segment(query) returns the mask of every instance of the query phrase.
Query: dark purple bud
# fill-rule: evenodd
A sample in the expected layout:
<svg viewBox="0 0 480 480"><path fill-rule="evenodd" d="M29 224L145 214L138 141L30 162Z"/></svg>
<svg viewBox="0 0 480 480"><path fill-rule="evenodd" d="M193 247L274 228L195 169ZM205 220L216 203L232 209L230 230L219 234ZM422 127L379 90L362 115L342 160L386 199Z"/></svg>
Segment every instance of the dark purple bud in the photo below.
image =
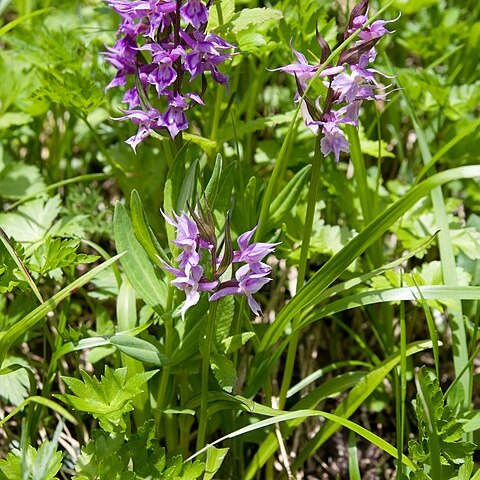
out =
<svg viewBox="0 0 480 480"><path fill-rule="evenodd" d="M331 54L331 49L330 47L324 38L319 34L318 30L318 26L316 26L316 37L322 52L320 60L320 63L323 64Z"/></svg>
<svg viewBox="0 0 480 480"><path fill-rule="evenodd" d="M368 53L375 45L378 42L379 38L375 38L366 42L359 43L352 48L345 51L341 53L338 63L341 65L345 64L353 65L358 63L362 55Z"/></svg>
<svg viewBox="0 0 480 480"><path fill-rule="evenodd" d="M227 212L225 226L225 232L223 254L222 259L218 269L215 274L215 278L219 278L223 275L230 265L233 259L233 250L230 231L230 217L229 212Z"/></svg>

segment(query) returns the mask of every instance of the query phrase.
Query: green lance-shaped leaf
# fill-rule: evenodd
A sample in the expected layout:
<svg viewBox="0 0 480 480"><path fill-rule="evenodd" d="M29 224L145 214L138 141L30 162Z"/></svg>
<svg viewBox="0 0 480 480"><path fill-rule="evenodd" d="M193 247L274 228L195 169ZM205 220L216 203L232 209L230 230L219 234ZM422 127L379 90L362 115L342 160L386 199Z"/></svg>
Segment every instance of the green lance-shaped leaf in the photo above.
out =
<svg viewBox="0 0 480 480"><path fill-rule="evenodd" d="M142 246L135 236L132 223L124 206L119 202L117 202L114 215L114 234L117 250L127 252L121 262L127 277L139 297L157 313L162 313L166 305L167 293L167 288L164 280L160 278L159 272L149 259Z"/></svg>
<svg viewBox="0 0 480 480"><path fill-rule="evenodd" d="M282 190L272 203L266 229L269 230L279 225L287 213L289 213L299 200L302 191L310 175L311 165L307 165L298 172Z"/></svg>
<svg viewBox="0 0 480 480"><path fill-rule="evenodd" d="M464 178L472 178L480 176L480 166L466 166L445 171L429 178L413 188L405 195L373 220L355 237L349 242L318 271L312 277L299 291L295 297L283 308L263 338L252 366L248 390L250 395L255 393L262 384L265 371L258 375L263 363L271 354L270 350L280 338L289 322L295 317L302 314L305 310L315 304L322 292L348 268L348 266L382 235L407 211L419 200L428 194L432 189L447 182Z"/></svg>
<svg viewBox="0 0 480 480"><path fill-rule="evenodd" d="M168 263L169 259L165 252L156 238L150 226L138 192L134 189L131 194L130 200L130 204L133 230L137 239L143 247L148 255L151 261L156 263L158 260L157 254L162 259Z"/></svg>
<svg viewBox="0 0 480 480"><path fill-rule="evenodd" d="M133 336L125 335L115 335L110 338L110 343L119 349L123 353L147 365L162 366L169 363L169 359L153 344L145 340Z"/></svg>

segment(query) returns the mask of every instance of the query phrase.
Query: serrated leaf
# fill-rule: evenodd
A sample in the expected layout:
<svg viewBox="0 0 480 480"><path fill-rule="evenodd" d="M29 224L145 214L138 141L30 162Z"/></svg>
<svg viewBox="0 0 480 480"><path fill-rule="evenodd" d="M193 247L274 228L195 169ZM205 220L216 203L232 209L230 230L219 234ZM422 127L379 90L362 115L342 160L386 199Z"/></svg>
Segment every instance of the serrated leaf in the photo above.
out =
<svg viewBox="0 0 480 480"><path fill-rule="evenodd" d="M60 196L56 196L46 199L39 198L18 207L18 211L14 213L4 213L0 214L0 223L7 234L16 241L27 244L31 244L43 240L47 232L51 227L61 208L61 201Z"/></svg>
<svg viewBox="0 0 480 480"><path fill-rule="evenodd" d="M127 368L121 368L114 370L105 365L105 372L99 381L96 377L90 377L85 371L81 372L82 380L71 377L61 377L74 394L55 395L78 410L87 412L98 418L103 429L107 431L113 431L118 427L122 429L126 427L122 419L123 415L132 409L131 403L134 397L144 391L140 388L159 371L158 370L138 373L127 380Z"/></svg>
<svg viewBox="0 0 480 480"><path fill-rule="evenodd" d="M22 162L17 162L8 165L0 174L0 195L10 198L19 198L30 195L45 188L45 184L40 174L38 167L32 165L28 165Z"/></svg>
<svg viewBox="0 0 480 480"><path fill-rule="evenodd" d="M215 354L211 354L210 359L210 364L213 372L222 389L229 393L232 392L236 382L237 377L237 373L235 368L233 364L225 355Z"/></svg>
<svg viewBox="0 0 480 480"><path fill-rule="evenodd" d="M283 13L279 10L263 7L261 8L254 8L250 9L246 8L242 9L239 13L234 16L228 26L230 31L235 35L254 26L258 28L265 27L271 22L277 22L283 18Z"/></svg>
<svg viewBox="0 0 480 480"><path fill-rule="evenodd" d="M43 275L54 270L81 264L86 264L94 262L100 258L99 256L89 255L76 252L80 245L80 240L71 239L47 238L44 242L35 249L29 259L27 265L28 269Z"/></svg>
<svg viewBox="0 0 480 480"><path fill-rule="evenodd" d="M221 342L224 348L224 353L227 354L234 352L240 348L248 342L248 340L255 336L255 332L243 332L245 333L238 334L224 338Z"/></svg>
<svg viewBox="0 0 480 480"><path fill-rule="evenodd" d="M15 479L36 480L56 480L55 476L62 466L62 453L56 450L56 443L45 440L37 450L33 446L28 446L26 451L21 452L17 450L8 454L6 460L0 460L0 480L11 480Z"/></svg>

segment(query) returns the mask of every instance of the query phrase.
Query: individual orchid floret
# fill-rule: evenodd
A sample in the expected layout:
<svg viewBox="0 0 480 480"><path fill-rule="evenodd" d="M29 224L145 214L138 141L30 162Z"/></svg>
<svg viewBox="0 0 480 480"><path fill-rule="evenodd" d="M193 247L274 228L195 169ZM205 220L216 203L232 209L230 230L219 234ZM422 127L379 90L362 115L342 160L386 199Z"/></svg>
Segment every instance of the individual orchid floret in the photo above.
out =
<svg viewBox="0 0 480 480"><path fill-rule="evenodd" d="M160 124L160 112L153 108L145 112L142 110L126 110L122 111L127 114L125 116L114 119L120 121L126 119L130 120L135 124L139 125L139 128L136 134L128 139L126 143L130 145L135 152L138 144L151 135L154 130L159 128Z"/></svg>
<svg viewBox="0 0 480 480"><path fill-rule="evenodd" d="M273 252L277 243L253 243L249 244L257 228L256 226L251 230L246 232L238 237L237 242L240 250L234 251L233 260L235 262L245 262L249 264L255 264L259 262L269 254Z"/></svg>
<svg viewBox="0 0 480 480"><path fill-rule="evenodd" d="M264 285L271 281L271 278L266 277L271 270L270 266L268 272L256 273L249 267L251 266L247 264L238 269L235 275L236 280L233 280L222 283L217 291L210 297L209 301L215 301L228 295L244 295L247 299L249 307L255 315L261 315L261 308L257 301L253 298L253 294L258 292Z"/></svg>
<svg viewBox="0 0 480 480"><path fill-rule="evenodd" d="M174 280L172 280L172 285L173 285L180 290L185 292L186 296L186 299L181 309L182 318L184 321L186 312L189 308L197 304L200 298L200 292L205 291L212 291L217 285L219 281L210 281L205 277L203 275L203 268L198 265L192 267L188 274L178 269L178 274ZM173 268L170 272L175 271Z"/></svg>
<svg viewBox="0 0 480 480"><path fill-rule="evenodd" d="M211 72L213 80L219 83L226 85L228 78L219 72L217 67L231 56L221 51L233 49L233 46L215 34L205 34L201 32L194 32L190 34L181 31L182 38L191 50L185 57L185 62L184 66L186 71L191 75L192 80L207 71Z"/></svg>
<svg viewBox="0 0 480 480"><path fill-rule="evenodd" d="M298 62L274 69L270 71L282 71L296 77L302 89L306 89L307 82L313 78L320 67L320 64L316 65L310 65L304 55L293 48L292 41L290 41L290 46L295 57L297 58ZM334 75L344 70L344 66L337 66L323 69L318 76L321 77L326 77Z"/></svg>
<svg viewBox="0 0 480 480"><path fill-rule="evenodd" d="M342 130L338 126L339 122L336 118L332 118L324 123L323 121L322 136L320 144L322 154L326 156L333 153L337 162L339 161L340 153L341 152L349 153L349 145Z"/></svg>
<svg viewBox="0 0 480 480"><path fill-rule="evenodd" d="M180 13L186 22L191 24L195 29L199 29L208 22L209 15L208 8L199 0L189 0L180 8Z"/></svg>

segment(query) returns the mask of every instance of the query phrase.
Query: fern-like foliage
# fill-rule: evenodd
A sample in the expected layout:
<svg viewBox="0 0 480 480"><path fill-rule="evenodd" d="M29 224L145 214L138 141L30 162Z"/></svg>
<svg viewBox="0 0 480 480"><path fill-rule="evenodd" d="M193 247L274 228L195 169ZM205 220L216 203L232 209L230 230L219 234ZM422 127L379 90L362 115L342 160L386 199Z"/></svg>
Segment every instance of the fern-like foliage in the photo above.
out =
<svg viewBox="0 0 480 480"><path fill-rule="evenodd" d="M83 448L76 466L76 480L92 480L97 479L120 480L145 480L149 479L164 480L194 480L200 477L205 471L205 463L198 460L194 462L184 462L180 454L171 458L166 457L165 449L159 445L153 420L150 420L135 434L126 440L122 433L112 434L98 430L93 432L91 441Z"/></svg>
<svg viewBox="0 0 480 480"><path fill-rule="evenodd" d="M418 439L410 440L408 446L410 458L424 469L411 474L410 480L420 480L428 478L424 473L431 471L433 462L437 461L442 475L438 480L458 479L460 466L465 465L461 470L465 470L471 461L472 455L475 449L475 445L464 440L464 422L459 408L451 404L446 404L437 378L434 373L422 367L420 374L423 380L421 384L422 387L414 403L416 415L418 420ZM438 449L438 455L434 451Z"/></svg>
<svg viewBox="0 0 480 480"><path fill-rule="evenodd" d="M131 403L134 398L143 391L141 387L156 374L158 370L139 373L127 379L127 368L110 369L107 365L104 374L99 380L95 377L91 377L84 371L80 372L83 380L71 377L61 377L74 394L56 395L59 399L69 404L76 410L89 413L99 420L101 428L107 432L124 432L127 425L125 418L127 413L134 409Z"/></svg>

